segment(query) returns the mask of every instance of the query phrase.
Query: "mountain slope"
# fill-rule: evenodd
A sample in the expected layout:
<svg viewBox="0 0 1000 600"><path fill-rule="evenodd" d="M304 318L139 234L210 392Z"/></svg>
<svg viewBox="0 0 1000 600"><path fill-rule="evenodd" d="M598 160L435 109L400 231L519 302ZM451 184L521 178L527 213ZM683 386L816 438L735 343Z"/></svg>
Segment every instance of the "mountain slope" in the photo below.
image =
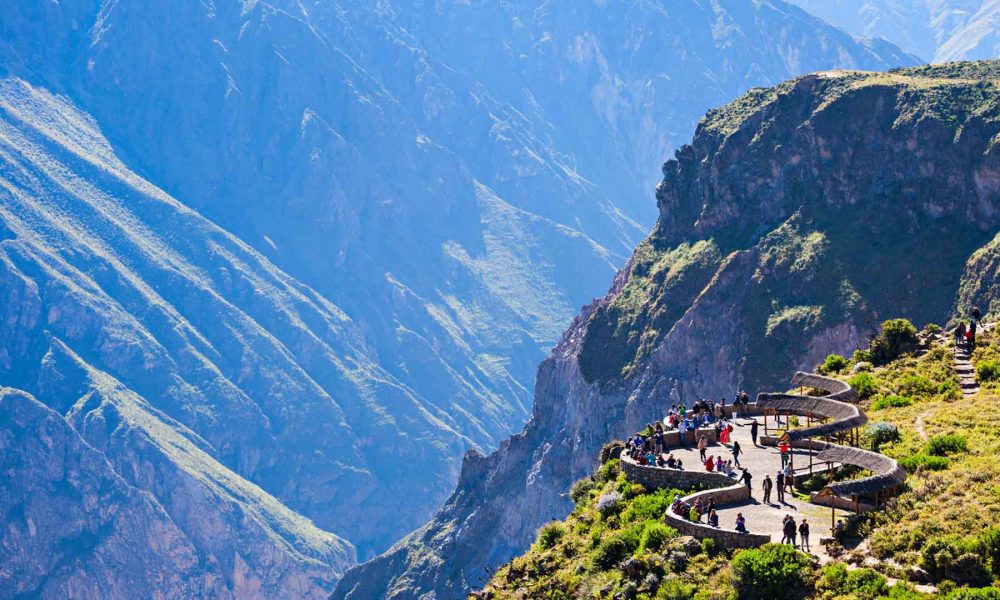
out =
<svg viewBox="0 0 1000 600"><path fill-rule="evenodd" d="M526 428L488 457L469 453L456 492L432 522L381 557L351 571L339 582L333 598L408 597L424 592L448 599L484 582L485 574L525 549L542 523L567 515L571 505L563 493L573 481L589 473L600 445L642 427L672 402L779 389L790 371L812 368L831 352L849 353L863 344L878 314L900 314L920 322L947 320L953 312L967 258L994 236L1000 223L1000 159L994 141L1000 133L1000 63L984 62L900 70L885 74L838 70L801 77L768 89L757 89L703 118L692 142L664 165L664 179L656 191L661 218L616 279L608 295L585 308L538 371L534 416Z"/></svg>
<svg viewBox="0 0 1000 600"><path fill-rule="evenodd" d="M367 541L392 538L400 523L419 523L428 506L411 503L407 493L417 490L432 495L450 484L449 456L472 444L456 430L451 416L436 412L376 365L355 324L337 307L287 275L251 249L129 171L117 158L90 118L63 99L16 79L0 79L0 320L0 381L30 392L61 416L114 467L115 477L155 498L203 559L213 564L224 590L254 582L265 597L292 588L306 597L324 592L357 555L349 542L315 526L303 514L340 536ZM374 498L399 521L385 524L365 518ZM31 512L13 516L12 526L34 518ZM31 489L32 482L26 473L15 489Z"/></svg>
<svg viewBox="0 0 1000 600"><path fill-rule="evenodd" d="M1000 3L995 0L791 0L791 2L855 35L884 39L930 62L942 62L962 60L991 59L1000 55L1000 43L997 32L1000 21Z"/></svg>
<svg viewBox="0 0 1000 600"><path fill-rule="evenodd" d="M75 0L0 8L1 68L70 97L96 119L122 159L132 168L241 239L349 314L378 366L413 392L425 409L482 449L492 448L527 419L535 368L579 307L599 293L642 236L653 216L648 197L655 161L673 149L704 110L758 84L774 83L805 70L833 67L882 68L915 60L888 46L871 48L785 4L732 2L596 3L558 7L545 3L413 3L195 1L160 4ZM392 532L354 541L378 550L420 522L417 518L393 518ZM427 515L444 497L446 487L428 493L413 513ZM443 477L456 473L460 454L454 452L443 467L426 466Z"/></svg>

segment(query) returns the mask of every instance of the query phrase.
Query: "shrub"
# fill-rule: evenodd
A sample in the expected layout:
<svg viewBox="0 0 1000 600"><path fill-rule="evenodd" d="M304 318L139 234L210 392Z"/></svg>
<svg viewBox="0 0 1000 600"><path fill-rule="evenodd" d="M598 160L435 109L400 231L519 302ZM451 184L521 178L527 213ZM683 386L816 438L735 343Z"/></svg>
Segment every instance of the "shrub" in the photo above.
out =
<svg viewBox="0 0 1000 600"><path fill-rule="evenodd" d="M942 328L938 325L934 323L928 323L924 328L925 331L930 334L935 334L941 332Z"/></svg>
<svg viewBox="0 0 1000 600"><path fill-rule="evenodd" d="M955 536L943 536L934 538L925 544L921 552L921 566L937 579L947 579L959 584L981 585L989 583L989 575L983 563L979 540L975 538L963 538Z"/></svg>
<svg viewBox="0 0 1000 600"><path fill-rule="evenodd" d="M620 459L614 458L603 464L598 472L598 479L603 482L613 481L617 476L620 471Z"/></svg>
<svg viewBox="0 0 1000 600"><path fill-rule="evenodd" d="M648 551L657 551L663 548L666 543L678 536L678 532L674 529L658 521L650 521L646 523L642 532L638 548L639 552Z"/></svg>
<svg viewBox="0 0 1000 600"><path fill-rule="evenodd" d="M743 550L736 554L732 561L732 567L736 577L736 585L740 598L747 600L765 598L777 600L796 600L808 594L810 586L811 566L807 556L788 545L770 543L755 549Z"/></svg>
<svg viewBox="0 0 1000 600"><path fill-rule="evenodd" d="M851 377L848 382L857 392L861 398L869 398L876 392L876 385L874 377L870 373L862 372Z"/></svg>
<svg viewBox="0 0 1000 600"><path fill-rule="evenodd" d="M897 408L910 406L914 403L910 397L895 395L890 395L877 399L872 405L872 410L881 410L887 408Z"/></svg>
<svg viewBox="0 0 1000 600"><path fill-rule="evenodd" d="M825 374L831 374L838 373L848 366L848 360L844 357L837 354L829 354L818 369L819 372Z"/></svg>
<svg viewBox="0 0 1000 600"><path fill-rule="evenodd" d="M657 490L656 492L639 496L635 498L625 510L622 515L623 520L627 522L639 522L651 519L662 519L666 511L672 502L674 497L678 492L674 490Z"/></svg>
<svg viewBox="0 0 1000 600"><path fill-rule="evenodd" d="M872 569L864 568L851 571L847 574L847 578L845 586L845 591L851 593L859 600L876 600L888 594L889 590L886 578Z"/></svg>
<svg viewBox="0 0 1000 600"><path fill-rule="evenodd" d="M993 587L987 588L961 588L952 591L945 596L945 600L1000 600L1000 589Z"/></svg>
<svg viewBox="0 0 1000 600"><path fill-rule="evenodd" d="M871 362L867 361L862 361L855 363L851 370L853 374L864 372L870 372L874 370L874 366Z"/></svg>
<svg viewBox="0 0 1000 600"><path fill-rule="evenodd" d="M945 400L956 400L960 398L962 394L960 385L956 379L947 379L939 384L938 388L938 392Z"/></svg>
<svg viewBox="0 0 1000 600"><path fill-rule="evenodd" d="M639 533L635 527L615 532L600 542L594 552L593 559L594 564L598 569L607 570L615 567L624 559L632 554L639 545Z"/></svg>
<svg viewBox="0 0 1000 600"><path fill-rule="evenodd" d="M874 360L873 353L869 350L863 350L859 349L854 351L852 355L852 360L855 364L862 363L867 363L872 364Z"/></svg>
<svg viewBox="0 0 1000 600"><path fill-rule="evenodd" d="M976 367L976 380L980 383L986 383L1000 380L1000 361L994 360L983 360L978 363Z"/></svg>
<svg viewBox="0 0 1000 600"><path fill-rule="evenodd" d="M678 579L674 578L665 580L657 592L656 598L659 600L694 600L696 591L695 587L685 583Z"/></svg>
<svg viewBox="0 0 1000 600"><path fill-rule="evenodd" d="M876 422L868 426L865 432L867 436L871 439L871 446L873 451L877 451L880 446L885 443L890 443L899 441L901 437L898 427L894 424L883 422Z"/></svg>
<svg viewBox="0 0 1000 600"><path fill-rule="evenodd" d="M590 498L591 492L597 488L597 484L590 478L578 480L571 488L570 496L574 503L578 505L587 502Z"/></svg>
<svg viewBox="0 0 1000 600"><path fill-rule="evenodd" d="M933 436L927 441L925 451L928 454L934 456L946 456L950 454L958 453L967 451L967 441L964 435L953 434L946 435L937 435Z"/></svg>
<svg viewBox="0 0 1000 600"><path fill-rule="evenodd" d="M932 456L924 453L920 453L899 459L898 463L903 468L910 473L916 472L919 468L932 471L947 469L951 463L947 457Z"/></svg>
<svg viewBox="0 0 1000 600"><path fill-rule="evenodd" d="M872 342L871 350L873 357L873 362L877 364L885 364L894 360L903 354L915 350L917 342L917 329L911 322L905 319L894 319L883 322L880 332Z"/></svg>
<svg viewBox="0 0 1000 600"><path fill-rule="evenodd" d="M622 508L623 498L619 492L615 491L611 491L602 495L599 499L597 504L597 508L601 515L605 517L615 514Z"/></svg>
<svg viewBox="0 0 1000 600"><path fill-rule="evenodd" d="M979 543L982 553L988 564L994 576L1000 578L1000 528L996 527L985 529L979 536Z"/></svg>
<svg viewBox="0 0 1000 600"><path fill-rule="evenodd" d="M909 374L902 378L899 384L899 393L905 396L930 396L934 394L938 391L938 385L923 375Z"/></svg>
<svg viewBox="0 0 1000 600"><path fill-rule="evenodd" d="M539 531L537 545L542 549L549 549L555 546L558 542L564 536L566 531L562 524L555 522L543 526Z"/></svg>

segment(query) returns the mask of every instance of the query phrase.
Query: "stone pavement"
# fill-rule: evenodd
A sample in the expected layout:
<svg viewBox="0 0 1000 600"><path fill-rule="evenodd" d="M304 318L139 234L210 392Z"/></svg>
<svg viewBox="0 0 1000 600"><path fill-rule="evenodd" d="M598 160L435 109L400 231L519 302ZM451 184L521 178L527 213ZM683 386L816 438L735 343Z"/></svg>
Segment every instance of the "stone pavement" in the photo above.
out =
<svg viewBox="0 0 1000 600"><path fill-rule="evenodd" d="M771 474L772 482L781 466L779 451L773 447L754 446L750 437L749 419L740 419L739 423L745 426L735 426L732 438L739 442L743 452L740 458L741 465L749 469L753 479L752 500L717 508L721 528L734 529L737 512L742 513L746 520L749 531L756 533L769 533L774 543L781 542L783 517L788 514L792 515L798 525L804 517L809 521L811 553L824 562L830 559L819 542L820 538L830 536L831 511L829 507L815 505L786 493L784 504L777 504L777 491L772 489L771 504L763 504L762 482L765 474ZM675 448L669 452L684 461L685 470L705 469L699 460L699 453L695 447L685 449ZM707 454L713 456L722 455L724 461L733 458L728 447L716 444L708 447ZM794 466L798 469L808 464L809 459L807 450L795 450ZM838 520L849 513L838 509L835 514ZM815 467L818 473L825 471L825 464L817 463ZM763 435L763 425L758 432ZM757 418L762 424L762 417Z"/></svg>

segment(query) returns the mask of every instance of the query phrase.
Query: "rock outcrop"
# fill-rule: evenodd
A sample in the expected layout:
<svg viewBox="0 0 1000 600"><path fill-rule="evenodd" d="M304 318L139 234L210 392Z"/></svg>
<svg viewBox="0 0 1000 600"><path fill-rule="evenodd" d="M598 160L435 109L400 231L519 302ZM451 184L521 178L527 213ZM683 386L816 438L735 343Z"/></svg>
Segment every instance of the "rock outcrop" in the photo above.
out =
<svg viewBox="0 0 1000 600"><path fill-rule="evenodd" d="M670 402L778 389L789 371L812 369L829 352L848 353L863 345L879 315L903 315L919 322L946 321L954 308L966 259L994 236L1000 221L1000 155L994 141L1000 133L1000 63L984 62L871 73L849 71L827 72L802 77L769 89L757 89L704 117L691 144L664 165L664 179L656 192L660 214L657 225L616 278L608 295L584 309L539 369L532 421L490 456L467 455L457 491L434 520L381 557L347 573L333 598L416 597L456 598L487 579L490 571L527 547L541 523L564 516L571 506L564 494L573 480L589 474L602 443L626 435L663 414Z"/></svg>

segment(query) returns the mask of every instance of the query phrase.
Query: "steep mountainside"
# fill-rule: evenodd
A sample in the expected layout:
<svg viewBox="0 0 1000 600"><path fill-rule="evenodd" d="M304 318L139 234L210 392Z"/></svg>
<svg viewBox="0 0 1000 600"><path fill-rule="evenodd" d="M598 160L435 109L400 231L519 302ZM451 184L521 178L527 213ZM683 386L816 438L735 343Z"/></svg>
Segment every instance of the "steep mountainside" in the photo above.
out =
<svg viewBox="0 0 1000 600"><path fill-rule="evenodd" d="M485 573L526 548L540 524L569 512L568 485L589 472L600 445L648 423L672 401L727 396L742 387L752 393L781 387L790 371L813 368L830 352L848 353L864 344L875 315L902 315L919 322L947 320L952 315L967 259L996 234L1000 219L1000 158L995 141L1000 133L1000 63L988 61L878 73L835 71L805 76L768 89L757 89L703 118L692 142L663 166L664 179L656 191L660 215L657 225L619 274L609 294L585 308L538 371L534 416L523 432L504 442L492 456L467 455L457 491L433 521L383 556L349 572L338 585L334 598L409 597L423 591L447 599L483 582Z"/></svg>
<svg viewBox="0 0 1000 600"><path fill-rule="evenodd" d="M623 3L469 2L241 2L234 0L161 2L69 0L59 2L6 3L0 6L0 70L67 97L96 120L123 163L248 244L274 265L315 291L305 295L324 312L330 299L352 319L348 328L339 314L263 325L301 363L315 360L309 379L296 375L242 381L241 393L273 403L267 417L282 412L288 385L323 388L344 411L301 418L328 433L315 436L281 427L295 443L274 450L339 443L338 450L299 464L257 445L252 429L225 434L234 422L222 408L201 416L219 435L242 438L219 451L251 456L227 462L259 482L257 459L284 472L265 488L356 544L362 557L371 556L423 522L447 496L466 446L492 449L528 417L535 368L580 306L600 293L653 221L648 195L653 162L674 148L705 108L735 96L751 85L772 84L807 70L835 67L881 68L915 61L887 44L864 44L797 9L773 2L704 1ZM331 364L343 360L337 345L329 353L305 342L326 327L348 329L349 345L365 355L361 366ZM349 370L348 392L335 393L316 371ZM141 373L125 363L113 374L134 390ZM407 489L411 475L427 482L419 494L397 495L392 481ZM213 258L190 258L191 271L218 274ZM399 506L378 506L364 502L375 488ZM160 409L148 386L134 391ZM243 334L232 334L232 343L252 343ZM106 251L119 252L113 237ZM144 312L135 319L149 329Z"/></svg>
<svg viewBox="0 0 1000 600"><path fill-rule="evenodd" d="M308 596L322 593L357 556L352 545L328 531L353 540L391 540L401 523L419 523L428 508L411 500L413 494L434 496L453 482L449 456L470 445L450 415L436 410L378 366L355 325L341 310L245 245L134 174L119 161L90 118L63 99L16 79L0 79L0 295L0 382L27 391L64 419L61 437L79 436L110 465L73 476L84 487L88 476L113 479L142 492L182 532L201 566L187 575L206 573L237 595L253 587L266 597L288 588ZM0 506L3 528L22 528L42 517L24 505L47 472L42 454L40 471L16 470L3 477L12 485ZM31 582L0 580L0 596L31 591ZM23 425L16 443L36 447L44 432ZM122 521L119 543L144 544L141 531L129 532ZM67 492L66 503L74 499L89 511L95 497ZM27 550L14 542L3 546L4 561ZM369 518L373 512L392 512L397 523ZM72 537L71 530L49 532Z"/></svg>
<svg viewBox="0 0 1000 600"><path fill-rule="evenodd" d="M846 30L854 35L884 39L928 61L939 62L998 58L1000 54L1000 28L1000 3L996 0L789 0L815 15Z"/></svg>

